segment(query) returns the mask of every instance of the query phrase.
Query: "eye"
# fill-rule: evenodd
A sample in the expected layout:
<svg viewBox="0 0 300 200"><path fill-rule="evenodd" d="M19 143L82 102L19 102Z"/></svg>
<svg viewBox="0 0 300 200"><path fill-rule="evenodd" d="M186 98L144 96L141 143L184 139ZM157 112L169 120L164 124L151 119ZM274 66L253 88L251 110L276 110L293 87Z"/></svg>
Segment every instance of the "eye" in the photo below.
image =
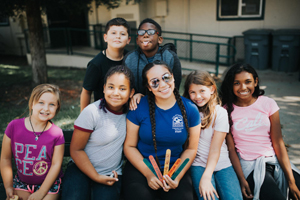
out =
<svg viewBox="0 0 300 200"><path fill-rule="evenodd" d="M41 102L37 102L40 104L44 104L44 103L40 101Z"/></svg>
<svg viewBox="0 0 300 200"><path fill-rule="evenodd" d="M112 86L108 86L108 89L113 89L113 87Z"/></svg>
<svg viewBox="0 0 300 200"><path fill-rule="evenodd" d="M55 104L51 103L50 106L55 106Z"/></svg>
<svg viewBox="0 0 300 200"><path fill-rule="evenodd" d="M234 82L233 85L239 85L239 82Z"/></svg>
<svg viewBox="0 0 300 200"><path fill-rule="evenodd" d="M201 93L204 93L206 91L204 90L200 90Z"/></svg>
<svg viewBox="0 0 300 200"><path fill-rule="evenodd" d="M120 88L121 91L125 91L127 89L125 88Z"/></svg>
<svg viewBox="0 0 300 200"><path fill-rule="evenodd" d="M247 80L246 83L248 84L252 82L251 80Z"/></svg>

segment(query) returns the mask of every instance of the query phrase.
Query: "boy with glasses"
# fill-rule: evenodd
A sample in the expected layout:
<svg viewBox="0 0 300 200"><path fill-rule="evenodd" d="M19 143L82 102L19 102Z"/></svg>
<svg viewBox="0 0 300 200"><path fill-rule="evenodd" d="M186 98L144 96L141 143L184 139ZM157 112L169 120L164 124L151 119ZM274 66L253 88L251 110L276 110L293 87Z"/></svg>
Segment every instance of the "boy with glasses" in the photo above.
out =
<svg viewBox="0 0 300 200"><path fill-rule="evenodd" d="M138 28L137 34L138 36L136 40L138 47L136 50L130 52L124 57L123 64L130 68L134 74L136 82L135 83L135 89L136 93L131 100L130 105L130 109L136 109L137 105L139 102L140 98L146 94L146 89L142 83L142 72L147 63L151 63L155 60L162 60L168 64L171 68L173 72L175 81L175 85L178 90L181 82L181 65L176 53L176 49L174 45L170 43L166 44L163 46L158 46L163 43L163 38L161 35L162 32L161 27L157 22L149 18L145 18L140 24Z"/></svg>

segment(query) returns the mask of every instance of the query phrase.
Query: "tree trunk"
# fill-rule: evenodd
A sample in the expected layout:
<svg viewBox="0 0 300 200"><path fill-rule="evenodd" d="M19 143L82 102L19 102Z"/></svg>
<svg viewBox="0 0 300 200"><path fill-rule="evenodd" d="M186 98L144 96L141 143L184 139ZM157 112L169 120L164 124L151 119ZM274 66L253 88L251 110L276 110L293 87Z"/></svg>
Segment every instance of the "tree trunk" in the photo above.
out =
<svg viewBox="0 0 300 200"><path fill-rule="evenodd" d="M27 19L29 34L29 43L31 55L32 62L32 66L33 84L36 85L43 83L45 83L48 81L46 60L45 49L43 34L43 30L41 16L41 10L39 0L26 0L26 11Z"/></svg>

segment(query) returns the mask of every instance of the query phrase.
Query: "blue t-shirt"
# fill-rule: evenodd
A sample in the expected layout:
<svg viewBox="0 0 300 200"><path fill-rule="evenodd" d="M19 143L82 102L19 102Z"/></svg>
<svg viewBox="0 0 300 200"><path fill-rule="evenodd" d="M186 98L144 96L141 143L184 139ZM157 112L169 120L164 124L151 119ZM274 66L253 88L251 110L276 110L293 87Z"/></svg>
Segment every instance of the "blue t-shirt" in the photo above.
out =
<svg viewBox="0 0 300 200"><path fill-rule="evenodd" d="M157 155L161 166L161 170L163 170L166 151L168 149L172 150L171 151L170 168L180 156L183 151L183 146L187 138L187 133L181 111L177 101L174 106L167 110L160 109L159 107L155 106L156 135L157 151ZM148 96L144 96L141 100L136 110L130 111L127 115L128 120L137 125L140 126L139 131L139 138L137 148L139 150L143 157L148 159L149 155L153 155L155 159L155 151L153 142L148 100ZM189 100L183 97L181 97L186 110L188 121L189 127L193 127L199 125L201 121L199 112L195 104Z"/></svg>

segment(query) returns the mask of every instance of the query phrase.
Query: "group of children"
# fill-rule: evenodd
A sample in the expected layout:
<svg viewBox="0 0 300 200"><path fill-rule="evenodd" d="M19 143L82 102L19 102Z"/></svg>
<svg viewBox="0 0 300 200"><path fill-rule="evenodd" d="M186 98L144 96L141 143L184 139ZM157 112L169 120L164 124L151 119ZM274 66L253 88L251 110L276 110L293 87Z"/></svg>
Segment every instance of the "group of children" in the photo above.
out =
<svg viewBox="0 0 300 200"><path fill-rule="evenodd" d="M7 127L3 139L1 158L1 173L7 196L7 200L19 197L24 200L47 199L97 199L118 200L122 191L124 200L185 199L193 199L195 192L198 199L219 199L223 200L258 199L300 199L300 179L299 170L291 164L282 138L278 107L275 101L263 95L264 91L260 89L258 75L252 67L246 64L236 64L229 69L221 86L219 99L216 83L209 73L201 71L191 72L186 78L183 97L178 92L181 81L181 67L174 46L170 44L159 46L162 42L161 28L157 22L147 18L140 23L137 33L138 49L128 53L123 49L130 41L130 29L126 20L118 17L107 22L104 39L107 43L107 49L101 52L88 64L80 100L81 112L74 124L74 131L70 147L71 160L63 177L61 168L64 149L64 139L62 131L50 121L58 112L60 107L59 88L50 84L40 85L33 89L29 102L29 117L13 120ZM175 179L164 174L163 179L159 179L145 164L144 159L153 156L160 170L164 170L166 150L171 150L169 167L173 165L177 159L189 160ZM12 158L14 158L18 173L13 178ZM95 102L89 104L93 91Z"/></svg>

